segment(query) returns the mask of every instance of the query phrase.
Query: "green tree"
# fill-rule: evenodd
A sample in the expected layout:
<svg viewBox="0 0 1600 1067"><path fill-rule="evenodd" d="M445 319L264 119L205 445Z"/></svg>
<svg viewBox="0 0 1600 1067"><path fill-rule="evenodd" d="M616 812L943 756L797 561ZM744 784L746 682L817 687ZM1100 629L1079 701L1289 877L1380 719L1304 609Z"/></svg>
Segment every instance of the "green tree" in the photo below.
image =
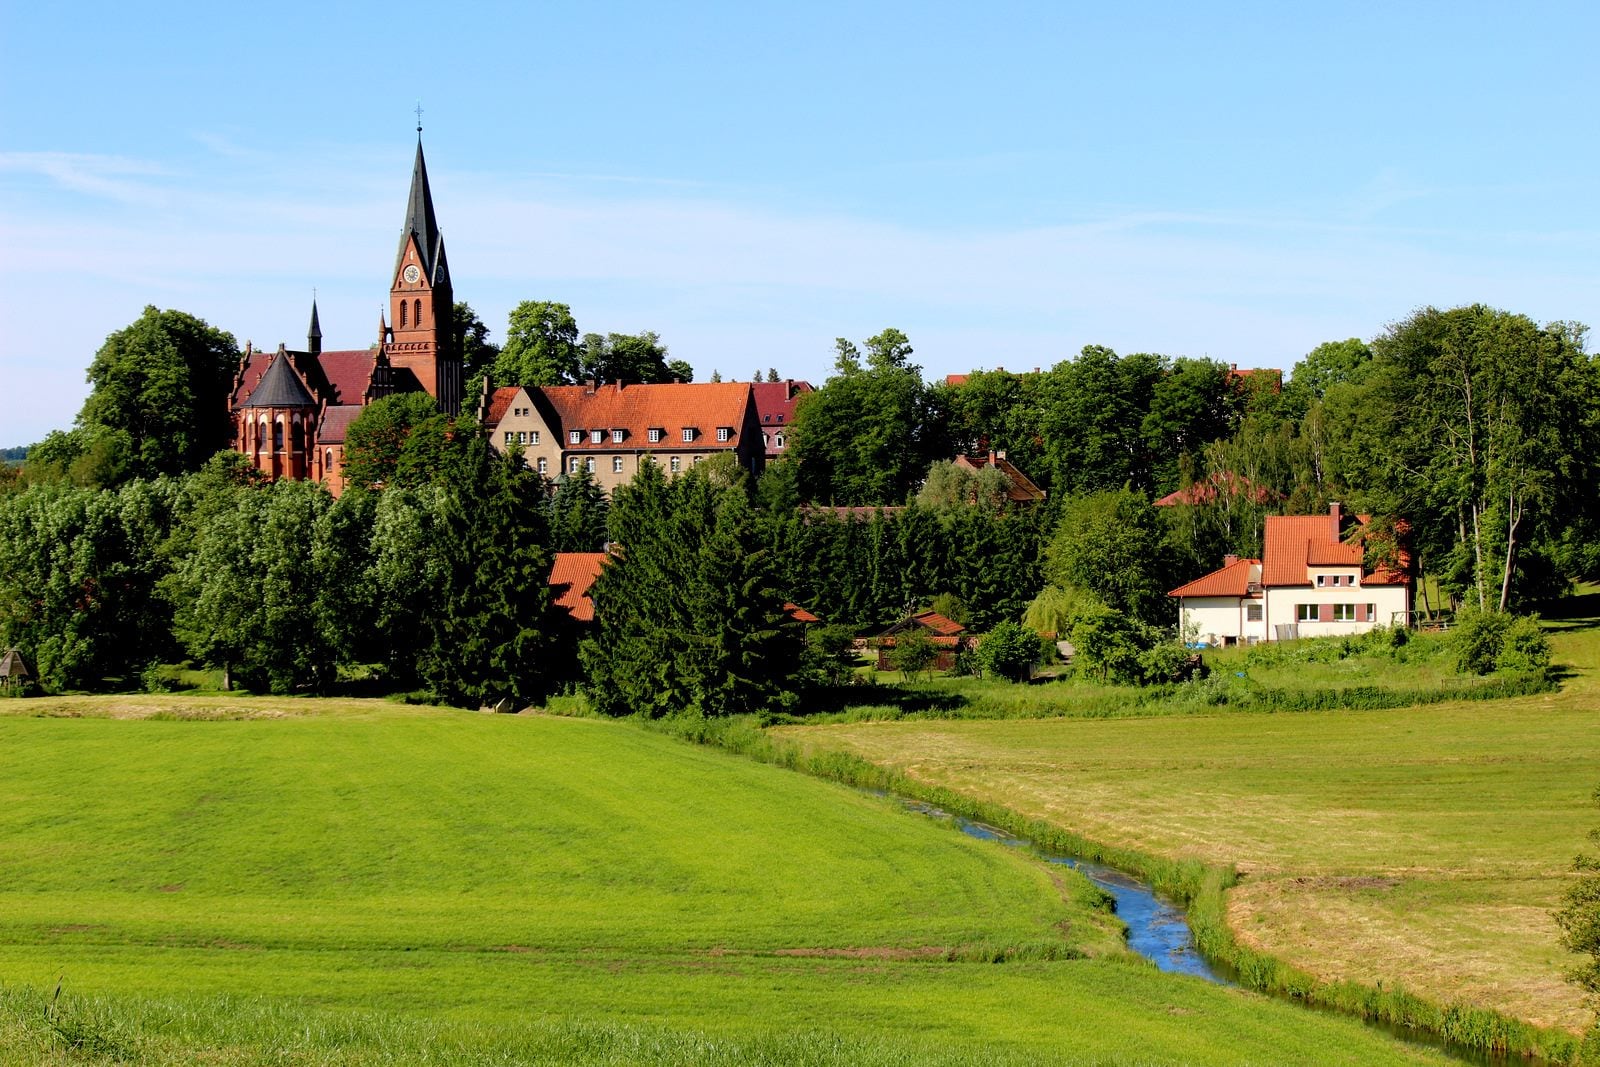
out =
<svg viewBox="0 0 1600 1067"><path fill-rule="evenodd" d="M550 549L555 552L601 552L607 540L607 519L608 505L604 492L585 469L574 473L563 474L557 481L550 500Z"/></svg>
<svg viewBox="0 0 1600 1067"><path fill-rule="evenodd" d="M894 636L895 643L888 652L888 660L891 666L900 671L907 680L916 675L926 673L930 675L938 659L939 648L928 633L920 627L914 626Z"/></svg>
<svg viewBox="0 0 1600 1067"><path fill-rule="evenodd" d="M464 395L470 401L480 395L484 377L490 374L501 349L488 340L488 329L471 306L463 301L456 301L452 310L453 340L462 362L462 372L466 383ZM521 384L508 382L503 384Z"/></svg>
<svg viewBox="0 0 1600 1067"><path fill-rule="evenodd" d="M414 429L441 415L435 403L426 393L406 393L382 398L366 406L347 429L344 457L346 484L362 486L388 485L395 481L401 466L402 457ZM413 461L410 484L415 484L420 464ZM434 424L433 430L443 432L438 424Z"/></svg>
<svg viewBox="0 0 1600 1067"><path fill-rule="evenodd" d="M1586 958L1568 977L1591 994L1600 994L1600 857L1592 853L1581 853L1574 861L1573 868L1578 876L1565 890L1562 907L1555 913L1555 919L1562 932L1562 944L1570 951ZM1592 1026L1586 1046L1600 1036L1600 1025ZM1588 837L1591 843L1600 845L1600 830L1590 830ZM1590 798L1600 805L1600 788Z"/></svg>
<svg viewBox="0 0 1600 1067"><path fill-rule="evenodd" d="M544 301L522 301L511 311L505 343L493 360L491 378L495 386L539 385L550 386L581 382L581 352L578 342L578 327L567 304Z"/></svg>
<svg viewBox="0 0 1600 1067"><path fill-rule="evenodd" d="M1077 497L1068 501L1047 550L1046 578L1057 587L1085 590L1114 611L1124 613L1140 623L1165 622L1172 610L1165 593L1171 584L1169 556L1160 517L1142 495L1126 489Z"/></svg>
<svg viewBox="0 0 1600 1067"><path fill-rule="evenodd" d="M978 662L987 673L1016 682L1027 681L1033 668L1043 656L1043 643L1037 632L1007 620L995 626L981 640L977 649Z"/></svg>
<svg viewBox="0 0 1600 1067"><path fill-rule="evenodd" d="M126 476L146 477L187 472L198 468L210 455L227 446L231 433L226 401L240 356L234 337L188 314L147 306L138 321L108 336L87 371L91 392L78 417L78 426L87 431L103 430L119 436L127 451Z"/></svg>
<svg viewBox="0 0 1600 1067"><path fill-rule="evenodd" d="M774 711L791 702L802 666L803 644L796 625L789 620L773 578L771 553L761 544L746 486L697 469L669 483L655 464L646 464L629 484L615 491L611 512L612 538L621 548L595 582L596 633L582 644L581 655L596 707L605 714L655 717L683 713L709 716Z"/></svg>

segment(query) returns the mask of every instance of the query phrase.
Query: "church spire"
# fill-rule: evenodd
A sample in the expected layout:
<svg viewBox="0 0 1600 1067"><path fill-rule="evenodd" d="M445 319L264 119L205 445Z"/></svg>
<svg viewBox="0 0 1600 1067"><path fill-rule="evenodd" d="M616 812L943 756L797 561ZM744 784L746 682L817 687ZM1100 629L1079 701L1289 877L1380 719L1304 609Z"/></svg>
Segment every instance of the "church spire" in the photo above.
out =
<svg viewBox="0 0 1600 1067"><path fill-rule="evenodd" d="M316 299L314 295L310 321L307 338L307 351L314 356L320 355L321 349L322 334L320 326Z"/></svg>
<svg viewBox="0 0 1600 1067"><path fill-rule="evenodd" d="M442 239L437 225L419 132L412 179L405 220L402 230L395 268L396 275L400 271L410 238L415 237L422 261L421 265L424 275L432 285L449 284L448 269L444 261Z"/></svg>

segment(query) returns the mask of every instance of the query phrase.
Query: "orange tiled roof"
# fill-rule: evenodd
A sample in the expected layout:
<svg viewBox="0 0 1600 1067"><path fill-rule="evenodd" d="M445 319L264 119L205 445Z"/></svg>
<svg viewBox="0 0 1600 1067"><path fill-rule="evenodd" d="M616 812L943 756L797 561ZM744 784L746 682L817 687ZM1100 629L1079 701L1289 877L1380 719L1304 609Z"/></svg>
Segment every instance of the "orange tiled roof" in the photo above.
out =
<svg viewBox="0 0 1600 1067"><path fill-rule="evenodd" d="M588 593L606 561L607 553L555 553L549 583L555 595L554 604L566 610L575 621L590 622L594 620L594 604Z"/></svg>
<svg viewBox="0 0 1600 1067"><path fill-rule="evenodd" d="M1159 507L1211 503L1224 493L1229 497L1244 497L1261 505L1280 498L1282 496L1268 487L1258 485L1246 477L1225 471L1213 473L1203 480L1164 496L1153 503Z"/></svg>
<svg viewBox="0 0 1600 1067"><path fill-rule="evenodd" d="M974 471L990 467L1001 471L1007 478L1006 496L1008 500L1015 502L1036 502L1044 499L1046 494L1002 454L991 451L986 455L974 457L959 454L954 461L956 465Z"/></svg>
<svg viewBox="0 0 1600 1067"><path fill-rule="evenodd" d="M602 450L614 448L608 431L622 429L630 443L646 444L650 428L664 429L662 447L682 446L681 430L690 426L697 431L694 448L737 448L752 395L749 383L725 382L717 383L622 384L528 387L529 393L541 392L556 412L563 436L574 430L585 430L581 443L562 442L565 448L591 447ZM608 430L602 443L592 442L588 430ZM729 441L718 442L716 432L722 426L733 431Z"/></svg>
<svg viewBox="0 0 1600 1067"><path fill-rule="evenodd" d="M503 419L513 399L520 390L518 386L496 388L490 396L488 408L484 421L484 426L492 428Z"/></svg>
<svg viewBox="0 0 1600 1067"><path fill-rule="evenodd" d="M1230 596L1242 597L1249 594L1249 584L1261 582L1261 561L1253 559L1239 559L1234 562L1171 591L1168 595L1175 597Z"/></svg>
<svg viewBox="0 0 1600 1067"><path fill-rule="evenodd" d="M822 622L819 617L796 604L791 602L785 602L784 609L792 621L805 624Z"/></svg>
<svg viewBox="0 0 1600 1067"><path fill-rule="evenodd" d="M1268 516L1265 523L1263 584L1270 586L1303 586L1312 584L1306 568L1311 565L1312 545L1332 551L1340 542L1337 519L1328 514L1306 516ZM1360 563L1359 553L1355 562Z"/></svg>

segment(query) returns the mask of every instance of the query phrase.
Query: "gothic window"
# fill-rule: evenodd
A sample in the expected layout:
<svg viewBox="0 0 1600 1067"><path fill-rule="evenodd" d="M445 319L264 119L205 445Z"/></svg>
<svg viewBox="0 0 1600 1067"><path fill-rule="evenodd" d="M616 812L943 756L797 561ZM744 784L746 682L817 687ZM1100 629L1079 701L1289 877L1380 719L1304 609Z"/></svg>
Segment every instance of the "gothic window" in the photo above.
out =
<svg viewBox="0 0 1600 1067"><path fill-rule="evenodd" d="M408 315L409 307L407 301L402 300L400 304L400 320L399 325L402 330L408 327Z"/></svg>
<svg viewBox="0 0 1600 1067"><path fill-rule="evenodd" d="M416 327L420 328L422 324L422 312L420 299L414 301L413 306L413 322Z"/></svg>
<svg viewBox="0 0 1600 1067"><path fill-rule="evenodd" d="M281 417L273 422L273 446L275 451L282 451L284 447L284 426Z"/></svg>
<svg viewBox="0 0 1600 1067"><path fill-rule="evenodd" d="M333 449L327 449L325 452L325 461L324 463L325 473L332 474L335 468L335 461Z"/></svg>

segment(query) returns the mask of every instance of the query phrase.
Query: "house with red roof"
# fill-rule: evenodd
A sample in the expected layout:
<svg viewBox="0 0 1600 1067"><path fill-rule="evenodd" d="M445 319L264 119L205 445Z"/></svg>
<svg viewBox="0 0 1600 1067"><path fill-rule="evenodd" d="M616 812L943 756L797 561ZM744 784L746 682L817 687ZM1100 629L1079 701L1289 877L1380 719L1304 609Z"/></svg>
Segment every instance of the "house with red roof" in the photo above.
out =
<svg viewBox="0 0 1600 1067"><path fill-rule="evenodd" d="M1046 493L1007 459L1005 450L997 451L991 449L984 455L958 454L953 462L958 467L975 472L987 469L998 470L1006 479L1006 500L1013 504L1034 504L1045 500Z"/></svg>
<svg viewBox="0 0 1600 1067"><path fill-rule="evenodd" d="M732 455L740 467L758 477L764 468L766 454L750 383L730 382L643 384L590 382L583 385L505 387L488 394L481 421L498 451L520 449L529 465L546 477L586 470L607 493L632 479L642 463L655 462L671 477L717 455Z"/></svg>
<svg viewBox="0 0 1600 1067"><path fill-rule="evenodd" d="M789 430L801 397L815 391L809 381L786 379L779 382L751 382L752 395L761 429L766 460L769 464L781 457L788 449Z"/></svg>
<svg viewBox="0 0 1600 1067"><path fill-rule="evenodd" d="M554 606L564 610L572 621L586 625L594 621L594 604L589 592L609 557L606 552L569 552L554 554L549 582L552 592Z"/></svg>
<svg viewBox="0 0 1600 1067"><path fill-rule="evenodd" d="M1369 516L1345 516L1336 502L1326 515L1266 517L1262 560L1227 556L1222 568L1170 591L1168 595L1178 600L1180 632L1201 645L1222 645L1361 633L1378 626L1407 625L1414 593L1410 557L1402 548L1394 552L1395 564L1367 567L1365 547L1371 521Z"/></svg>
<svg viewBox="0 0 1600 1067"><path fill-rule="evenodd" d="M898 636L917 629L924 632L937 650L934 669L948 671L954 668L956 656L962 651L973 647L973 641L963 625L935 611L925 610L910 615L898 621L872 640L877 649L877 670L891 671L890 652L896 645Z"/></svg>
<svg viewBox="0 0 1600 1067"><path fill-rule="evenodd" d="M343 488L345 431L364 406L379 398L405 392L427 392L447 414L456 414L461 407L462 366L451 335L452 289L443 240L435 216L421 143L419 137L406 216L392 273L388 319L380 315L377 340L370 348L324 351L317 304L313 303L305 350L290 350L280 343L276 351L259 350L247 343L234 375L229 401L233 448L247 456L267 478L320 479L337 495Z"/></svg>

